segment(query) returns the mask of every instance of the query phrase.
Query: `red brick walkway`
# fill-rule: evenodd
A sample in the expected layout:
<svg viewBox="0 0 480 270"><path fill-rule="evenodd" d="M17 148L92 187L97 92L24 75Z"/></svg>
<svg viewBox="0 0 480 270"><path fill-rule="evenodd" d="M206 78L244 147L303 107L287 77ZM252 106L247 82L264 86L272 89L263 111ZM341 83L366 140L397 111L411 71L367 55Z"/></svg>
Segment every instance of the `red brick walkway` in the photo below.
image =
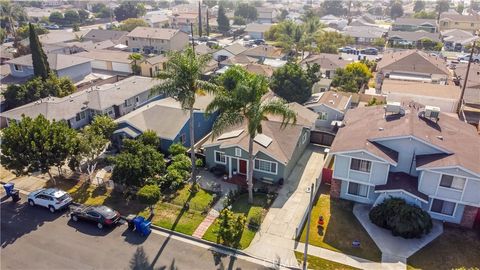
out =
<svg viewBox="0 0 480 270"><path fill-rule="evenodd" d="M201 239L207 230L211 225L216 220L219 215L218 211L214 210L216 209L211 209L205 218L199 226L198 226L193 234L193 236Z"/></svg>

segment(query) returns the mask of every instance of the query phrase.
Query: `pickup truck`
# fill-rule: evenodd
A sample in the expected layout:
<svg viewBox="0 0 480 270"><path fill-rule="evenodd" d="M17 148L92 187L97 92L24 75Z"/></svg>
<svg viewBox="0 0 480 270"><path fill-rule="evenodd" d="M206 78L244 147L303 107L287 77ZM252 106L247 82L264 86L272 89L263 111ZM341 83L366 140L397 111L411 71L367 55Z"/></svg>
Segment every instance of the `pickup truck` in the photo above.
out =
<svg viewBox="0 0 480 270"><path fill-rule="evenodd" d="M70 217L72 221L76 222L80 220L80 219L94 223L96 223L98 228L102 230L104 226L113 226L117 224L121 218L120 213L106 206L102 205L95 205L91 206L83 205L70 205Z"/></svg>

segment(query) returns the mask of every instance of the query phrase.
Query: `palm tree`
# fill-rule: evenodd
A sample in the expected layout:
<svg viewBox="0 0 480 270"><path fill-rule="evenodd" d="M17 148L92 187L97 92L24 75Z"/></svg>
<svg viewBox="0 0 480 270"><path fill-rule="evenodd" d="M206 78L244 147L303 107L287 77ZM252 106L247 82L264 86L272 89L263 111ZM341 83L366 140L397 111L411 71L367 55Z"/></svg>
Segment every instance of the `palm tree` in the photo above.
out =
<svg viewBox="0 0 480 270"><path fill-rule="evenodd" d="M262 101L262 96L268 92L268 85L267 81L264 77L252 74L241 67L235 66L226 71L219 79L220 84L224 87L224 91L218 93L214 99L207 107L207 113L220 112L218 117L213 126L213 130L212 134L213 138L217 137L230 127L243 124L245 120L249 137L248 155L249 155L248 163L247 182L249 194L249 203L253 203L253 158L253 145L254 139L257 134L262 133L262 121L267 120L267 115L278 115L283 117L282 128L286 127L289 122L296 123L296 114L287 106L283 100L279 99L267 101Z"/></svg>
<svg viewBox="0 0 480 270"><path fill-rule="evenodd" d="M196 181L196 174L195 153L194 144L195 146L194 126L194 104L196 99L196 95L203 95L207 92L211 93L215 93L218 87L214 84L200 79L203 71L211 57L207 55L196 56L192 48L189 48L182 52L173 52L169 53L169 60L166 64L165 69L159 72L157 78L164 81L152 89L152 93L163 93L175 99L180 102L182 109L189 111L190 121L189 120L190 149L192 168L192 180L195 185Z"/></svg>
<svg viewBox="0 0 480 270"><path fill-rule="evenodd" d="M138 75L140 70L139 65L138 67L137 61L141 61L143 57L142 56L141 54L137 53L133 53L128 56L128 57L129 60L133 60L132 69L133 73L136 75Z"/></svg>

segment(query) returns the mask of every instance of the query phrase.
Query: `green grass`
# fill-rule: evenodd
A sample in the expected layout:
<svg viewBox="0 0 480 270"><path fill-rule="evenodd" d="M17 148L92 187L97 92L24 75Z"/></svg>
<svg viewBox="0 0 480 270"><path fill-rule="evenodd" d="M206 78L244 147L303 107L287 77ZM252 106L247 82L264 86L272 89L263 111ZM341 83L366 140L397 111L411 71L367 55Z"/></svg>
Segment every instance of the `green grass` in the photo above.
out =
<svg viewBox="0 0 480 270"><path fill-rule="evenodd" d="M153 224L164 228L174 230L185 234L192 235L195 230L205 217L209 208L209 206L213 199L213 194L200 189L197 193L193 194L190 191L190 185L186 185L185 187L175 193L165 197L155 205L155 213L152 219ZM147 218L151 212L147 209L139 214ZM187 201L190 206L188 210L183 207Z"/></svg>
<svg viewBox="0 0 480 270"><path fill-rule="evenodd" d="M424 269L435 269L439 270L446 269L455 269L463 267L466 269L472 269L475 267L480 268L480 232L478 231L457 228L445 227L443 234L425 247L416 253L407 260L407 269L411 270Z"/></svg>
<svg viewBox="0 0 480 270"><path fill-rule="evenodd" d="M358 268L353 267L339 263L328 260L321 258L315 256L307 255L307 260L308 264L307 265L308 269L329 270L357 270ZM303 253L295 251L295 255L300 265L302 265L303 261Z"/></svg>
<svg viewBox="0 0 480 270"><path fill-rule="evenodd" d="M352 212L353 206L352 202L344 200L330 198L328 187L324 185L320 187L319 195L312 210L312 215L310 227L310 236L309 240L310 244L331 250L379 262L381 259L381 252ZM321 215L324 219L324 224L323 229L316 224ZM352 241L359 240L361 244L360 247L352 247ZM305 227L299 241L305 242L306 231Z"/></svg>
<svg viewBox="0 0 480 270"><path fill-rule="evenodd" d="M266 215L268 205L267 200L267 195L263 194L254 194L254 201L253 205L248 204L248 194L242 194L232 205L232 210L235 215L246 215L248 221L250 217L261 212L262 218ZM255 235L256 231L249 229L247 225L246 225L239 243L239 248L244 249L248 247L253 239ZM219 224L215 221L208 229L204 235L203 239L213 242L219 243L219 239L217 237L219 228Z"/></svg>

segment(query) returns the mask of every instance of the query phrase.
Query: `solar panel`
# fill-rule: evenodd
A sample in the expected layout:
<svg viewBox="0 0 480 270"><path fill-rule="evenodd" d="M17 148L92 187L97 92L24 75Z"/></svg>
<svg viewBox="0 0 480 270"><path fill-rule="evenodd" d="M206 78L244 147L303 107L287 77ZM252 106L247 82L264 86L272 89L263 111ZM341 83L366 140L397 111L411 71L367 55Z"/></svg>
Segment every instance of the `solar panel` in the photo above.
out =
<svg viewBox="0 0 480 270"><path fill-rule="evenodd" d="M263 134L257 134L254 139L254 141L261 145L265 147L267 147L271 144L272 140L273 139Z"/></svg>
<svg viewBox="0 0 480 270"><path fill-rule="evenodd" d="M239 129L241 130L236 130L229 132L225 133L218 137L218 140L233 138L237 137L241 134L243 133L244 129Z"/></svg>

